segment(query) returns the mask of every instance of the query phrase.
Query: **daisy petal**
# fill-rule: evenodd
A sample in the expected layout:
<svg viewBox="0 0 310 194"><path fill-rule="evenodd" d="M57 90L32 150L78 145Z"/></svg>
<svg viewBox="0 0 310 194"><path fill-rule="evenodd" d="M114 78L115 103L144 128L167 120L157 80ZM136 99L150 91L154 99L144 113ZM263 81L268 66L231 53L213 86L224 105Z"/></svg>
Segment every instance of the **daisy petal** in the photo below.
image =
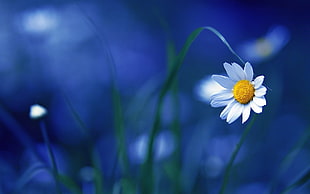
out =
<svg viewBox="0 0 310 194"><path fill-rule="evenodd" d="M243 106L245 106L239 103L235 103L231 108L230 112L228 113L226 121L230 124L236 120L241 115L243 111Z"/></svg>
<svg viewBox="0 0 310 194"><path fill-rule="evenodd" d="M227 74L231 79L235 81L239 81L239 78L234 69L229 63L225 62L223 65L225 69Z"/></svg>
<svg viewBox="0 0 310 194"><path fill-rule="evenodd" d="M230 100L212 100L210 103L211 106L214 107L222 107L227 105L232 101L234 100L232 99L228 99Z"/></svg>
<svg viewBox="0 0 310 194"><path fill-rule="evenodd" d="M250 105L252 110L256 113L261 113L262 111L262 107L257 105L257 104L252 101L251 100Z"/></svg>
<svg viewBox="0 0 310 194"><path fill-rule="evenodd" d="M246 104L248 105L245 105L242 113L242 124L246 122L248 119L250 115L251 108L250 104Z"/></svg>
<svg viewBox="0 0 310 194"><path fill-rule="evenodd" d="M254 103L255 103L259 106L265 106L266 104L266 100L264 96L260 97L256 97L256 95L253 99Z"/></svg>
<svg viewBox="0 0 310 194"><path fill-rule="evenodd" d="M220 118L224 120L225 119L226 119L228 114L230 111L232 106L236 103L237 103L237 102L233 100L233 101L226 106L223 110L220 115Z"/></svg>
<svg viewBox="0 0 310 194"><path fill-rule="evenodd" d="M257 89L261 86L264 80L264 76L262 75L263 76L259 76L255 78L254 83L254 88Z"/></svg>
<svg viewBox="0 0 310 194"><path fill-rule="evenodd" d="M241 66L236 63L232 63L233 69L234 67L235 72L238 76L239 79L237 80L245 80L246 78L245 72L244 71Z"/></svg>
<svg viewBox="0 0 310 194"><path fill-rule="evenodd" d="M235 83L232 80L225 76L219 75L212 75L212 79L218 83L225 88L230 89L232 89Z"/></svg>
<svg viewBox="0 0 310 194"><path fill-rule="evenodd" d="M255 93L255 96L260 97L265 95L267 90L268 89L264 86L259 87L256 91L255 89L255 91L254 95Z"/></svg>
<svg viewBox="0 0 310 194"><path fill-rule="evenodd" d="M232 98L233 96L233 92L232 94L231 90L221 90L220 92L216 93L211 96L211 101L216 100L220 101L221 100L227 100Z"/></svg>
<svg viewBox="0 0 310 194"><path fill-rule="evenodd" d="M244 71L246 75L246 79L250 81L254 80L253 79L253 73L254 75L253 69L250 63L248 62L246 62L244 69Z"/></svg>

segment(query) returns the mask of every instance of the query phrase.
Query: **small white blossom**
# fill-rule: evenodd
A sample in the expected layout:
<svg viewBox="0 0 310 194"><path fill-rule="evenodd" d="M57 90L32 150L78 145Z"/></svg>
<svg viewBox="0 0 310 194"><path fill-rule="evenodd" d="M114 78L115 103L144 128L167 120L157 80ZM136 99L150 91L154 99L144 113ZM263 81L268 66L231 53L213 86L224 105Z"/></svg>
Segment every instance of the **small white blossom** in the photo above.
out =
<svg viewBox="0 0 310 194"><path fill-rule="evenodd" d="M195 89L195 92L197 96L199 99L200 100L205 102L210 103L211 97L214 93L216 93L224 88L214 80L210 77L212 76L208 76L202 80L197 86Z"/></svg>
<svg viewBox="0 0 310 194"><path fill-rule="evenodd" d="M263 61L273 56L279 52L288 42L290 38L290 33L288 29L284 26L276 26L272 28L271 28L265 36L245 42L239 46L238 51L242 57L253 62L258 63Z"/></svg>
<svg viewBox="0 0 310 194"><path fill-rule="evenodd" d="M43 107L43 106L36 104L34 106L33 104L30 108L29 118L30 117L32 119L39 119L43 117L47 114L47 112L46 108Z"/></svg>

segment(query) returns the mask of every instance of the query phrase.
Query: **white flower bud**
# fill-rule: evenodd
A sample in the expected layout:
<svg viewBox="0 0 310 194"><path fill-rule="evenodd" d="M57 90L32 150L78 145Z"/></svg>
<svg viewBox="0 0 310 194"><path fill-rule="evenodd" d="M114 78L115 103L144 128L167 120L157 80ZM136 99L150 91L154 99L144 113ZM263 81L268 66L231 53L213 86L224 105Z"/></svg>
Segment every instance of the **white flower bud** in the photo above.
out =
<svg viewBox="0 0 310 194"><path fill-rule="evenodd" d="M36 104L34 106L33 104L30 108L29 118L30 117L32 119L39 119L43 117L47 114L47 112L46 108L43 107L43 106Z"/></svg>

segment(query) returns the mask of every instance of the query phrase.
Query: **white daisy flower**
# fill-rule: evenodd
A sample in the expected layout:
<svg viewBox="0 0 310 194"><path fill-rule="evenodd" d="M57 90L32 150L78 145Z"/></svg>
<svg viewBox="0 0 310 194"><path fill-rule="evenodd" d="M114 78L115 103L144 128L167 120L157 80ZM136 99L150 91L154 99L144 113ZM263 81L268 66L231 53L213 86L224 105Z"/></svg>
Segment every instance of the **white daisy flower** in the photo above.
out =
<svg viewBox="0 0 310 194"><path fill-rule="evenodd" d="M290 38L290 33L288 29L284 26L276 26L272 28L271 28L266 35L256 39L250 40L241 44L237 50L239 54L248 60L249 60L256 63L261 62L273 56L279 52L288 42Z"/></svg>
<svg viewBox="0 0 310 194"><path fill-rule="evenodd" d="M217 75L213 75L212 78L225 88L212 95L210 103L212 107L221 107L226 106L220 115L221 119L225 119L229 124L233 122L242 115L242 123L246 122L249 118L251 109L256 113L262 113L262 107L266 105L266 100L264 96L266 94L267 88L262 85L264 79L263 75L256 77L253 81L253 68L249 62L246 63L244 69L239 65L235 63L230 64L225 62L224 67L226 71L228 76Z"/></svg>

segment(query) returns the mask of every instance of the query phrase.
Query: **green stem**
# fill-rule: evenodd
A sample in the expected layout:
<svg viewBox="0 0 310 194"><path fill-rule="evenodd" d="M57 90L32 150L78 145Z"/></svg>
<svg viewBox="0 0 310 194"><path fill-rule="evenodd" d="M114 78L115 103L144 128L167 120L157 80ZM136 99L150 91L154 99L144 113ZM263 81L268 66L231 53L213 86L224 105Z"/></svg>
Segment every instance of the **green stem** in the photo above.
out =
<svg viewBox="0 0 310 194"><path fill-rule="evenodd" d="M46 128L44 121L41 121L40 124L41 130L43 137L45 143L47 148L48 154L52 164L52 171L55 179L56 185L56 187L57 193L61 194L62 193L60 188L59 179L59 173L56 161L55 156L52 150L50 142L48 136Z"/></svg>
<svg viewBox="0 0 310 194"><path fill-rule="evenodd" d="M240 149L252 127L255 120L256 115L254 115L254 116L250 122L247 126L242 135L238 143L237 143L231 156L225 171L224 176L223 182L221 187L220 190L219 194L224 194L228 183L231 169L233 165L235 159Z"/></svg>

